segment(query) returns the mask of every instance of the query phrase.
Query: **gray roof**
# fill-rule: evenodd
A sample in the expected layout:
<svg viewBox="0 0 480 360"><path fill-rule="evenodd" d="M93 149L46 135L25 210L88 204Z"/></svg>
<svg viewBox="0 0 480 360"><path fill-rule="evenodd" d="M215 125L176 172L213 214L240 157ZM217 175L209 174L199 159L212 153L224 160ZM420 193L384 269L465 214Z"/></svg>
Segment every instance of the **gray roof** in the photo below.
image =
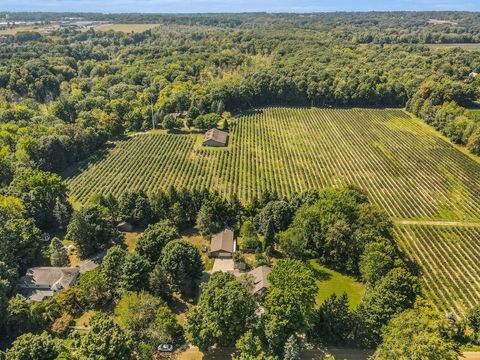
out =
<svg viewBox="0 0 480 360"><path fill-rule="evenodd" d="M24 290L24 294L28 299L40 301L47 297L53 296L58 292L63 289L69 288L75 281L79 273L79 268L45 267L37 267L35 268L29 268L26 273L26 275L20 278L19 286Z"/></svg>
<svg viewBox="0 0 480 360"><path fill-rule="evenodd" d="M225 145L227 141L227 136L229 135L225 132L215 128L208 130L205 135L205 142L212 140Z"/></svg>
<svg viewBox="0 0 480 360"><path fill-rule="evenodd" d="M218 233L212 238L211 243L211 252L222 251L232 253L234 252L234 234L232 230L227 228L222 231L223 232Z"/></svg>
<svg viewBox="0 0 480 360"><path fill-rule="evenodd" d="M271 271L271 268L265 265L256 268L250 271L248 274L251 278L253 282L254 287L253 289L253 293L256 293L263 289L264 289L268 288L269 284L268 280L268 276Z"/></svg>

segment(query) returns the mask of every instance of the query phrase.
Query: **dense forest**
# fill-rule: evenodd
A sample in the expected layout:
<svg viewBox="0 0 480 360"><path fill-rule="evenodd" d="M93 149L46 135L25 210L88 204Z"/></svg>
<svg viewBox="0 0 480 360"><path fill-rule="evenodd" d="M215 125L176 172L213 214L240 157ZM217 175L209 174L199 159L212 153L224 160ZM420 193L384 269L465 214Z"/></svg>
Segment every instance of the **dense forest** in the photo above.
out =
<svg viewBox="0 0 480 360"><path fill-rule="evenodd" d="M0 359L150 359L159 343L194 344L204 351L214 347L236 347L236 359L298 359L300 338L316 344L339 344L374 349L378 359L391 359L391 348L401 349L403 358L414 358L414 345L438 352L438 359L456 359L460 342L478 344L480 337L480 310L475 306L464 319L443 316L424 298L417 278L419 270L400 252L392 236L392 223L385 213L374 206L360 189L349 187L315 191L285 199L269 193L247 205L206 190L173 189L159 193L127 192L118 198L96 194L85 204L71 204L62 174L68 167L88 158L107 143L131 133L159 128L173 130L186 127L205 130L223 121L226 129L231 116L250 109L273 104L328 107L403 107L476 155L480 154L480 116L477 109L480 92L480 50L434 49L427 44L480 43L480 14L455 12L390 13L143 15L8 13L10 21L39 21L47 23L69 18L120 23L156 23L159 27L139 33L59 30L47 35L31 30L0 36L0 307ZM270 287L264 299L253 297L249 285L228 273L215 273L202 288L202 295L197 299L205 259L197 248L181 238L192 227L207 239L228 225L242 236L256 266L271 265ZM71 264L61 239L72 241L81 260L106 251L101 267L81 274L75 285L45 302L29 302L19 293L18 280L30 266L66 266ZM368 288L356 310L349 309L347 296L333 296L317 307L314 261L352 276ZM134 251L128 251L126 241L115 225L126 221L142 232ZM74 321L88 311L95 312L86 334L76 330ZM179 299L189 304L181 323L175 315ZM423 339L407 339L403 328L425 335ZM43 241L46 233L54 237L50 243Z"/></svg>

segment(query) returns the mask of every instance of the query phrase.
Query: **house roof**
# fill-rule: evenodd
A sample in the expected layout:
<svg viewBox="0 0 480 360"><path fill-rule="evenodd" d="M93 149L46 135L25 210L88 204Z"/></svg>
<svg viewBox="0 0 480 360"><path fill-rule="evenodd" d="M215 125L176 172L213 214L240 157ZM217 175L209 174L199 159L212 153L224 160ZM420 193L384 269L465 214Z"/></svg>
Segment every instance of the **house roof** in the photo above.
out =
<svg viewBox="0 0 480 360"><path fill-rule="evenodd" d="M205 142L211 140L224 144L226 144L228 134L215 128L208 130L205 134Z"/></svg>
<svg viewBox="0 0 480 360"><path fill-rule="evenodd" d="M212 238L211 243L211 252L222 251L232 253L234 252L234 234L232 230L227 228L222 231L222 232L218 233Z"/></svg>
<svg viewBox="0 0 480 360"><path fill-rule="evenodd" d="M79 273L79 268L44 267L28 268L26 275L20 278L20 287L29 289L30 288L49 290L57 290L67 288L72 285Z"/></svg>
<svg viewBox="0 0 480 360"><path fill-rule="evenodd" d="M265 265L256 268L250 271L248 274L252 279L254 284L253 293L256 293L261 290L264 289L268 288L269 284L268 280L268 276L271 271L271 268Z"/></svg>

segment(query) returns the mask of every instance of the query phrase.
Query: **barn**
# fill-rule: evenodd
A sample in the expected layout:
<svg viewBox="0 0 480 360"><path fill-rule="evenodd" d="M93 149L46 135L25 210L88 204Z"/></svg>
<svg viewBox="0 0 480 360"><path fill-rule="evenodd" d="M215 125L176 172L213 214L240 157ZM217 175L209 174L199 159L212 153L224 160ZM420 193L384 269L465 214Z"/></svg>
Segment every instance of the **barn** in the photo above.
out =
<svg viewBox="0 0 480 360"><path fill-rule="evenodd" d="M226 146L228 137L228 134L225 132L214 128L209 130L205 133L204 146L215 147L222 147Z"/></svg>
<svg viewBox="0 0 480 360"><path fill-rule="evenodd" d="M235 250L234 232L230 229L227 228L222 231L214 236L211 241L211 248L210 255L211 257L226 258L231 258Z"/></svg>

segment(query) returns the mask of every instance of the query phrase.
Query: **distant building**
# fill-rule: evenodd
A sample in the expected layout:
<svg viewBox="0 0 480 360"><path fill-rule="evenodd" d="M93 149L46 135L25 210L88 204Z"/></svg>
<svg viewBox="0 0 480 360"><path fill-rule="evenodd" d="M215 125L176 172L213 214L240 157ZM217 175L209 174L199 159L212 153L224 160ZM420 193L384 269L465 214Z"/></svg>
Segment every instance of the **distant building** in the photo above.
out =
<svg viewBox="0 0 480 360"><path fill-rule="evenodd" d="M214 147L222 147L226 146L227 142L228 135L226 132L218 130L219 129L214 128L207 131L205 135L204 144L205 146Z"/></svg>
<svg viewBox="0 0 480 360"><path fill-rule="evenodd" d="M236 244L235 243L234 234L232 230L227 228L222 231L214 236L211 241L210 252L210 256L214 257L225 258L231 258L235 252L235 248Z"/></svg>
<svg viewBox="0 0 480 360"><path fill-rule="evenodd" d="M474 77L475 79L478 75L478 73L474 71L472 71L469 75L469 77Z"/></svg>
<svg viewBox="0 0 480 360"><path fill-rule="evenodd" d="M265 265L256 268L248 272L248 278L252 281L253 285L252 292L261 296L265 296L268 288L269 287L268 276L271 271L271 267Z"/></svg>
<svg viewBox="0 0 480 360"><path fill-rule="evenodd" d="M25 297L31 300L38 301L42 301L59 293L61 290L66 289L73 285L77 278L79 273L79 268L45 267L37 267L35 268L29 268L25 276L21 277L19 285Z"/></svg>

